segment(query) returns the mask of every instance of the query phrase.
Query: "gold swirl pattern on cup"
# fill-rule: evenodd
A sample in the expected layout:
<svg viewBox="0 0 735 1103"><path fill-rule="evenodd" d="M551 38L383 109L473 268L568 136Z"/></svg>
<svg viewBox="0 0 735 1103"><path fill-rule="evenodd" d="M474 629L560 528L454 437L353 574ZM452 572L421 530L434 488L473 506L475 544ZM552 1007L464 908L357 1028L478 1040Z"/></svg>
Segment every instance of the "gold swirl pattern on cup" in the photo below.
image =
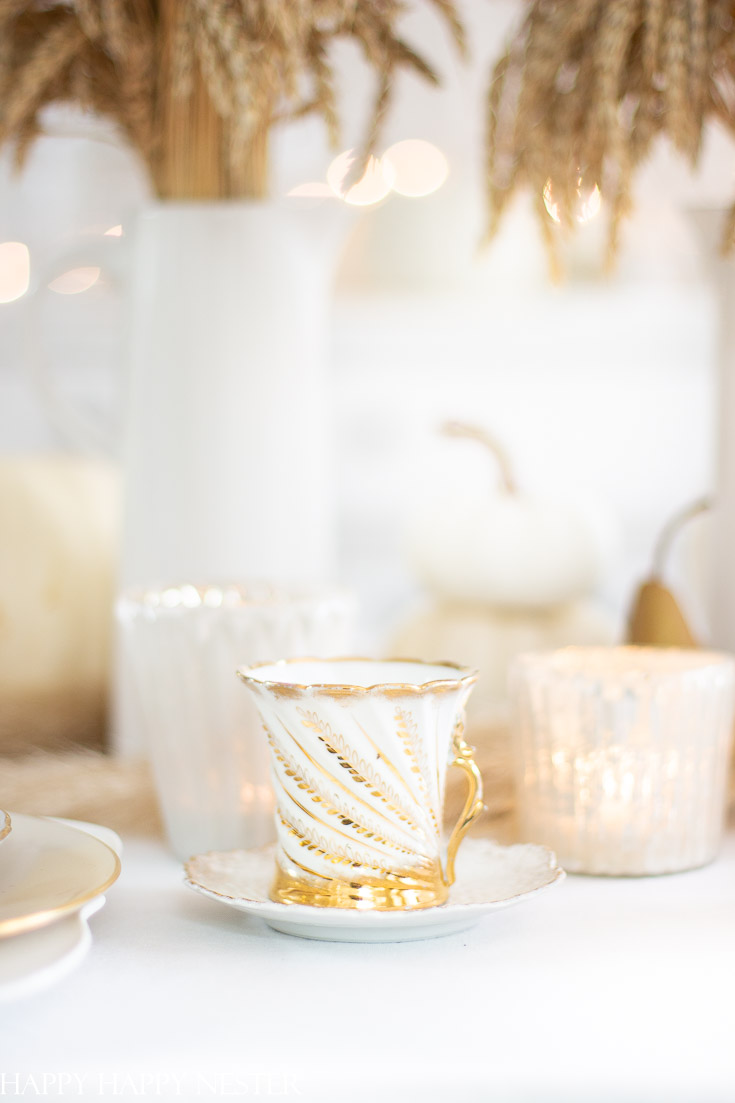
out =
<svg viewBox="0 0 735 1103"><path fill-rule="evenodd" d="M450 881L443 872L441 826L445 771L455 750L454 735L476 673L447 664L421 664L447 667L447 675L417 683L343 684L310 682L283 682L253 668L238 673L255 692L270 748L277 807L276 824L278 840L275 878L270 895L274 901L325 907L385 910L432 907L447 901ZM365 660L288 660L269 665L283 667L300 661L326 666Z"/></svg>

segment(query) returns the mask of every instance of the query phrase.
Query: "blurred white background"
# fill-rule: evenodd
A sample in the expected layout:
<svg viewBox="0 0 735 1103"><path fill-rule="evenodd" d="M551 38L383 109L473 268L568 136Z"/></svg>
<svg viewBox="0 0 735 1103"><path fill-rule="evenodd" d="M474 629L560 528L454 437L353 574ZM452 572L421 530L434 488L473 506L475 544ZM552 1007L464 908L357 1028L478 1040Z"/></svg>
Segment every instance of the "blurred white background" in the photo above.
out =
<svg viewBox="0 0 735 1103"><path fill-rule="evenodd" d="M445 78L437 91L407 77L401 80L380 148L414 137L431 142L448 158L449 175L439 190L418 199L392 194L374 206L345 210L336 198L286 200L331 205L344 224L345 242L336 280L333 322L332 371L342 579L358 588L365 611L365 634L377 647L421 594L405 552L405 534L417 503L430 496L440 525L443 499L460 489L481 495L493 472L476 447L440 437L437 426L450 417L482 424L507 446L523 489L581 502L600 532L607 552L606 580L599 597L621 619L636 581L648 570L654 540L662 524L676 510L712 487L716 302L686 210L694 206L727 204L735 195L734 153L721 134L712 133L695 176L663 148L637 182L637 212L626 228L619 267L612 278L603 274L603 211L584 225L567 252L568 282L551 286L537 229L522 202L516 205L489 249L478 248L484 227L482 176L485 93L489 70L522 6L509 0L468 0L461 5L469 30L471 61L462 65L429 5L410 15L411 33ZM58 110L21 175L15 175L7 152L0 166L0 242L23 242L29 250L29 290L0 305L0 451L13 454L73 447L50 418L33 370L39 356L49 359L56 390L93 414L112 438L123 406L124 272L133 213L148 197L144 173L105 125ZM284 196L300 185L323 181L332 158L318 122L306 120L280 134L274 156L273 193ZM706 633L702 610L703 523L696 523L678 545L671 575L697 628ZM370 86L356 56L346 49L340 60L346 149L358 139ZM23 292L23 273L16 253L0 253L0 285ZM47 287L71 268L84 271ZM107 256L97 275L99 245Z"/></svg>

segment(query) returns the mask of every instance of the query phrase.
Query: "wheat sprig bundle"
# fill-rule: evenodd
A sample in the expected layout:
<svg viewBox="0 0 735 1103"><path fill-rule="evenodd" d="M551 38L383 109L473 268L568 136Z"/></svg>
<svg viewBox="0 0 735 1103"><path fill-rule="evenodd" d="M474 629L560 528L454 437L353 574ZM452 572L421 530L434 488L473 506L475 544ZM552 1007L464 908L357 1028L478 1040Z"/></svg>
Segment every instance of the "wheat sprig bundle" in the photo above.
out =
<svg viewBox="0 0 735 1103"><path fill-rule="evenodd" d="M735 135L735 7L731 0L530 0L524 20L494 70L488 100L487 192L492 236L514 194L522 188L530 188L545 237L554 258L559 228L574 227L580 197L597 187L609 211L608 243L610 260L617 250L620 223L631 207L631 179L659 136L665 136L693 165L697 160L706 123L715 118ZM735 239L735 206L727 230L729 246Z"/></svg>
<svg viewBox="0 0 735 1103"><path fill-rule="evenodd" d="M113 120L147 162L157 193L170 197L255 197L267 193L268 137L276 123L314 113L322 117L333 145L339 138L338 98L330 48L337 39L355 40L376 75L377 91L359 164L363 164L374 145L399 71L411 71L436 84L437 74L401 35L400 24L405 5L399 0L55 0L0 0L0 143L14 142L19 162L42 129L42 113L49 104L66 101ZM427 0L445 21L460 50L464 50L464 34L453 0Z"/></svg>

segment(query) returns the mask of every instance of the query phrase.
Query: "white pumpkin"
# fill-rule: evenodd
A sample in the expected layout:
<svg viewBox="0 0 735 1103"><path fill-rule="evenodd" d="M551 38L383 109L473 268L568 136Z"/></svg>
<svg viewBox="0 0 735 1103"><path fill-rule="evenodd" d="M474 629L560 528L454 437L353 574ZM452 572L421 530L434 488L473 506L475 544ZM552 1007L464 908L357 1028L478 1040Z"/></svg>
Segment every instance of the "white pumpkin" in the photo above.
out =
<svg viewBox="0 0 735 1103"><path fill-rule="evenodd" d="M119 487L115 470L103 463L68 457L32 457L0 459L0 750L19 750L26 744L42 745L71 739L92 742L101 739L106 704L119 512Z"/></svg>
<svg viewBox="0 0 735 1103"><path fill-rule="evenodd" d="M509 724L508 670L515 657L524 651L554 649L565 645L608 644L619 639L619 627L609 612L589 598L599 584L614 541L614 530L600 512L595 518L560 502L537 500L518 491L504 453L484 430L451 422L444 428L448 435L477 440L490 450L500 469L499 485L447 478L432 485L433 496L415 510L408 532L409 557L414 570L430 592L430 602L404 623L394 638L391 652L399 657L448 659L477 668L480 676L467 705L468 734L485 781L486 804L494 815L513 807L512 742ZM461 808L465 790L451 775L448 781L448 806L451 815Z"/></svg>
<svg viewBox="0 0 735 1103"><path fill-rule="evenodd" d="M497 607L521 609L548 607L575 600L594 589L599 579L600 557L594 534L581 516L563 505L516 494L499 494L485 503L449 500L438 510L431 509L415 519L410 538L410 553L413 566L422 582L438 596L459 601L476 601Z"/></svg>
<svg viewBox="0 0 735 1103"><path fill-rule="evenodd" d="M537 610L571 602L591 593L600 582L607 550L601 541L599 524L573 506L549 499L538 499L517 490L506 459L496 442L482 430L452 423L444 428L450 435L478 440L490 451L500 467L501 479L495 490L457 485L450 492L442 485L435 498L422 501L413 514L407 536L408 556L417 576L433 594L444 600L479 603L497 608Z"/></svg>

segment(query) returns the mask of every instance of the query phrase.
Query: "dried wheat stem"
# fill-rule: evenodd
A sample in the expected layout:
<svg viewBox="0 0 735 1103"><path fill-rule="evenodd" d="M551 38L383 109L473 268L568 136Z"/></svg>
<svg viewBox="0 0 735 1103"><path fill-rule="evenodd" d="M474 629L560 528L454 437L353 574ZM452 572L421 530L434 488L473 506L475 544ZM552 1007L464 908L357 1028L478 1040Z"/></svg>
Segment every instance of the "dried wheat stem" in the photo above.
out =
<svg viewBox="0 0 735 1103"><path fill-rule="evenodd" d="M84 35L76 19L70 16L57 24L39 43L18 74L13 96L5 104L0 123L0 141L5 140L16 132L34 112L34 108L42 99L47 88L74 58L84 44Z"/></svg>
<svg viewBox="0 0 735 1103"><path fill-rule="evenodd" d="M513 193L523 185L531 187L545 240L551 245L557 238L543 202L544 191L549 189L555 215L562 224L572 224L578 188L597 183L610 213L609 254L617 252L620 222L631 208L631 176L661 133L692 160L697 157L706 120L716 117L735 137L735 5L729 0L532 0L510 47L496 64L488 98L487 190L491 228L495 228Z"/></svg>
<svg viewBox="0 0 735 1103"><path fill-rule="evenodd" d="M334 73L328 61L326 44L322 36L317 32L311 32L307 45L307 51L313 75L315 95L308 108L310 110L320 110L325 120L329 141L333 148L338 148L340 135L339 118L337 112Z"/></svg>
<svg viewBox="0 0 735 1103"><path fill-rule="evenodd" d="M400 36L399 27L405 9L401 0L41 0L0 0L0 138L14 138L22 157L39 129L38 115L48 103L65 100L112 117L147 162L160 195L175 197L251 197L266 194L269 134L275 124L314 112L322 116L332 143L338 140L338 105L330 54L334 41L347 37L361 46L368 65L375 71L377 90L364 147L365 158L376 144L396 73L408 69L434 84L437 78L428 61ZM453 0L428 0L444 19L461 50L465 34Z"/></svg>
<svg viewBox="0 0 735 1103"><path fill-rule="evenodd" d="M693 156L696 151L696 131L689 98L688 63L689 28L688 17L688 0L670 0L670 8L665 22L662 55L665 78L664 97L667 115L667 127L674 143L685 155Z"/></svg>
<svg viewBox="0 0 735 1103"><path fill-rule="evenodd" d="M653 80L659 68L662 31L666 4L666 0L644 0L643 9L642 34L642 53L641 60L643 72L647 81Z"/></svg>
<svg viewBox="0 0 735 1103"><path fill-rule="evenodd" d="M466 58L468 54L468 50L465 30L464 26L459 17L455 6L452 0L431 0L431 2L443 17L448 25L451 31L453 39L462 57Z"/></svg>
<svg viewBox="0 0 735 1103"><path fill-rule="evenodd" d="M0 0L0 31L5 24L15 17L23 13L27 6L25 0Z"/></svg>
<svg viewBox="0 0 735 1103"><path fill-rule="evenodd" d="M693 151L694 157L698 153L701 142L701 134L706 101L709 63L707 44L707 0L689 0L690 45L689 50L689 69L691 96L691 107L695 137Z"/></svg>
<svg viewBox="0 0 735 1103"><path fill-rule="evenodd" d="M84 33L89 39L94 40L98 39L102 32L102 20L99 0L75 0L74 7L80 26Z"/></svg>

